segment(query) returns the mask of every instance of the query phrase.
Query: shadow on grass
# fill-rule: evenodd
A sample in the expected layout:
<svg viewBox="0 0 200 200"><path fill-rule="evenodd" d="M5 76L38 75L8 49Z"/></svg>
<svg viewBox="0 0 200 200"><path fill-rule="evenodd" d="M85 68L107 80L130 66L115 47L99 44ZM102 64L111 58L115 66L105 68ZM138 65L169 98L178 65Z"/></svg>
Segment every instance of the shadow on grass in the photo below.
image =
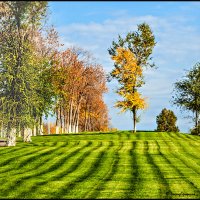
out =
<svg viewBox="0 0 200 200"><path fill-rule="evenodd" d="M43 170L39 171L36 171L36 173L28 175L26 175L17 180L13 181L13 184L9 187L3 191L0 191L6 196L10 195L9 194L9 191L12 190L13 185L15 186L15 190L17 190L18 186L19 188L23 182L31 178L35 178L53 171L59 167L61 167L69 158L73 156L79 152L83 149L91 145L92 143L93 142L88 142L88 143L84 145L84 146L73 151L69 154L66 156L62 154L61 153L61 158L57 160L58 161L54 163ZM23 192L16 196L18 197L15 198L21 198L21 196L27 195L32 192L32 188L29 192ZM39 185L35 186L38 187L41 185L44 185L42 184L49 181L43 181L37 184ZM47 164L46 162L45 164Z"/></svg>
<svg viewBox="0 0 200 200"><path fill-rule="evenodd" d="M101 191L105 189L106 182L111 181L114 175L117 171L119 160L120 159L119 156L119 152L120 150L123 146L123 142L120 142L120 143L119 147L115 150L113 158L113 162L108 172L102 180L97 186L94 190L89 196L89 198L94 199L92 198L97 198ZM113 147L113 142L112 145Z"/></svg>

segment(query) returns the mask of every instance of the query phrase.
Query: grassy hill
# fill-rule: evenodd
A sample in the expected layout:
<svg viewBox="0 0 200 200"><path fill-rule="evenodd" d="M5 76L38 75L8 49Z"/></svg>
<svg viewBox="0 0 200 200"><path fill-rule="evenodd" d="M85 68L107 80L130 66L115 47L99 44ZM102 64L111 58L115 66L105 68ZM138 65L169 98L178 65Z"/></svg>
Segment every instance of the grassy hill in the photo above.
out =
<svg viewBox="0 0 200 200"><path fill-rule="evenodd" d="M16 147L0 147L0 198L91 198L177 198L200 198L200 137L177 133L137 132L136 134L126 131L121 131L114 133L86 133L66 135L60 135L40 136L32 137L33 142L29 144L25 144L19 140Z"/></svg>

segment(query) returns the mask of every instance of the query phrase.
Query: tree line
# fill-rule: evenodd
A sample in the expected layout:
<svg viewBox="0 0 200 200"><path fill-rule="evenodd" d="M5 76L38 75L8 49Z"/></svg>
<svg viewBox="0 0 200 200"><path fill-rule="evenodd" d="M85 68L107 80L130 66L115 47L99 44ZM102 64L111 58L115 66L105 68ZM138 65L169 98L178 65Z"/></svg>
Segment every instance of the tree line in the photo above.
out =
<svg viewBox="0 0 200 200"><path fill-rule="evenodd" d="M25 142L31 141L31 135L43 135L43 127L42 116L48 116L52 111L56 117L56 124L55 133L76 133L80 131L92 131L107 130L109 122L108 111L107 107L103 100L103 95L107 90L106 83L107 77L101 65L96 62L89 52L77 47L71 47L61 51L59 39L57 31L52 27L45 26L45 20L47 20L48 3L44 1L6 1L0 3L0 134L6 136L8 146L14 146L16 142L16 135L21 136ZM110 73L110 78L117 79L120 87L116 91L123 99L116 102L115 106L122 109L122 112L129 111L133 113L133 132L136 132L136 123L139 122L138 111L147 107L146 99L142 95L139 90L145 83L143 72L147 67L152 68L155 66L151 61L152 59L151 55L156 44L153 32L147 23L138 24L137 31L130 32L123 38L119 35L117 41L113 41L111 47L107 50L114 62L114 68ZM184 80L175 83L175 94L172 98L172 103L183 109L191 111L195 114L193 117L195 125L191 132L193 134L199 134L200 92L200 66L198 62L188 73ZM161 111L161 116L157 116L157 123L161 123L164 125L158 125L157 130L174 131L180 131L175 125L176 119L172 111L165 109ZM174 124L170 128L166 123L172 120Z"/></svg>
<svg viewBox="0 0 200 200"><path fill-rule="evenodd" d="M44 24L47 19L48 2L43 1L6 1L0 3L0 129L1 135L6 137L8 146L15 146L16 142L16 136L22 136L24 142L30 142L32 135L43 135L43 127L42 116L47 116L52 112L56 114L56 133L105 130L108 128L108 113L107 108L103 100L103 94L107 91L105 73L102 66L97 63L90 53L82 49L73 47L67 49L63 51L60 50L61 45L59 42L58 33L53 27L49 27Z"/></svg>

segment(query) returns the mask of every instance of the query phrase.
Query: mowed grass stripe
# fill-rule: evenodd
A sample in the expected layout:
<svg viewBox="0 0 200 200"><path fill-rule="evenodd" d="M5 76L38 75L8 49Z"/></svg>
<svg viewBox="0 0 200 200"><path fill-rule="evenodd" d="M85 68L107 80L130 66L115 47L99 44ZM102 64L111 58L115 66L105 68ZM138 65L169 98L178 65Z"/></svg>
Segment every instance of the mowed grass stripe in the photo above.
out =
<svg viewBox="0 0 200 200"><path fill-rule="evenodd" d="M43 147L39 148L28 148L22 149L15 153L11 153L11 156L10 154L5 156L5 155L1 157L0 164L0 173L3 173L5 168L4 169L5 165L7 168L9 164L10 169L15 167L15 165L18 159L25 157L23 156L28 156L38 152L39 151L43 149Z"/></svg>
<svg viewBox="0 0 200 200"><path fill-rule="evenodd" d="M114 157L113 162L111 164L110 171L108 172L109 176L104 177L106 178L103 177L104 185L109 181L110 181L111 178L116 171L118 160L119 159L118 154L119 149L122 148L123 144L123 142L120 142L120 146L116 140L114 143L114 145L112 145L112 149L115 150L110 152L112 152L111 156ZM96 194L95 193L96 197L94 198L98 198L98 195ZM104 151L108 148L105 149L105 147L104 146ZM103 185L99 185L99 187L98 188L102 186ZM101 188L102 191L105 188ZM103 165L100 165L100 163L97 164L101 166ZM110 148L110 145L109 146Z"/></svg>
<svg viewBox="0 0 200 200"><path fill-rule="evenodd" d="M198 194L196 193L198 189L192 182L185 177L183 172L179 167L178 163L177 165L177 160L169 151L167 154L162 152L162 149L160 145L159 145L159 141L157 141L160 148L160 152L165 163L166 162L168 165L167 169L170 170L166 172L169 172L165 174L165 178L166 178L169 184L172 195L173 196L179 195L180 197L184 197L185 194L188 197L194 198L194 197L198 198Z"/></svg>
<svg viewBox="0 0 200 200"><path fill-rule="evenodd" d="M116 141L114 144L113 141L109 141L109 146L107 150L106 148L105 154L99 166L97 173L92 176L90 180L88 180L86 184L89 182L90 182L92 187L91 188L82 198L87 198L91 199L96 198L99 192L103 189L105 182L107 182L107 180L110 180L112 175L113 175L113 168L115 161L115 156L113 156L115 153L117 147L118 149L118 145L116 145Z"/></svg>
<svg viewBox="0 0 200 200"><path fill-rule="evenodd" d="M192 155L187 151L183 148L181 149L184 149L184 151L181 151L181 154L180 151L175 151L172 145L172 144L167 141L164 141L169 148L170 151L173 155L175 157L182 161L186 166L187 164L188 169L190 169L194 171L198 175L200 175L200 169L199 164L200 166L200 160ZM175 143L174 146L176 146Z"/></svg>
<svg viewBox="0 0 200 200"><path fill-rule="evenodd" d="M173 146L175 151L178 152L187 152L187 154L195 159L200 160L200 153L199 155L200 147L200 141L199 143L195 142L190 143L190 141L186 141L182 139L177 139L173 134L173 138L171 140L171 146ZM171 137L171 135L167 135L167 137ZM164 138L163 139L164 141Z"/></svg>
<svg viewBox="0 0 200 200"><path fill-rule="evenodd" d="M126 141L126 136L125 138L123 143L123 141L119 141L119 147L115 153L116 155L116 168L114 165L112 171L113 171L112 176L110 176L108 180L107 187L105 184L103 193L107 194L106 195L106 198L126 198L128 194L128 193L132 192L130 189L132 170L133 170L132 165L132 159L129 154L130 152L134 147L133 145L132 147L132 142ZM110 197L108 196L109 192L111 193ZM126 134L122 134L125 136L127 135Z"/></svg>
<svg viewBox="0 0 200 200"><path fill-rule="evenodd" d="M147 198L169 198L170 196L170 191L169 187L167 183L162 175L162 173L159 168L154 161L152 157L151 153L149 153L149 146L148 141L143 141L141 140L136 142L135 155L133 156L137 157L135 159L136 164L135 166L137 169L137 174L135 182L134 189L132 193L130 193L128 198L141 198L144 196Z"/></svg>
<svg viewBox="0 0 200 200"><path fill-rule="evenodd" d="M185 140L183 141L187 141L187 140L191 142L193 142L197 141L198 143L199 139L198 138L194 136L192 137L188 137L188 134L175 133L171 132L168 134L174 138L177 138Z"/></svg>
<svg viewBox="0 0 200 200"><path fill-rule="evenodd" d="M195 192L193 193L192 192L192 197L194 197L194 194L199 198L200 196L200 170L199 166L192 157L188 156L188 153L183 152L181 153L174 153L174 151L171 151L171 153L174 157L170 159L172 163L176 163L176 167L181 173L190 183L195 188ZM168 146L169 144L165 141ZM169 147L170 149L170 146Z"/></svg>
<svg viewBox="0 0 200 200"><path fill-rule="evenodd" d="M100 142L94 141L90 141L91 145L81 151L76 157L71 157L73 158L69 159L67 163L65 163L64 168L59 171L61 172L57 174L53 174L50 178L50 176L46 178L46 181L41 182L40 187L38 187L38 185L33 188L35 192L32 194L32 198L37 198L37 193L44 194L43 196L42 194L42 198L47 198L47 196L52 199L51 195L55 196L53 197L55 198L59 198L60 193L62 193L62 189L67 191L67 186L68 186L70 182L77 178L82 172L82 163L85 163L86 158L94 151L102 147L102 143Z"/></svg>
<svg viewBox="0 0 200 200"><path fill-rule="evenodd" d="M51 162L43 163L40 168L34 171L25 173L26 174L19 174L18 176L12 177L12 181L8 182L6 182L6 184L3 188L1 185L1 190L0 197L5 198L5 197L14 198L14 196L21 196L15 194L16 192L12 190L14 186L16 191L17 189L19 194L22 194L31 187L39 181L40 182L45 180L41 178L42 175L49 174L53 173L57 171L60 172L59 167L63 166L66 161L77 154L82 150L86 148L91 145L91 142L87 141L83 141L79 142L80 141L74 141L70 149L67 147L61 147L63 152L58 157L54 158ZM24 195L27 195L26 191ZM66 152L68 153L66 156ZM28 197L23 197L26 198Z"/></svg>
<svg viewBox="0 0 200 200"><path fill-rule="evenodd" d="M52 154L56 151L60 149L64 144L64 146L68 143L61 143L60 145L53 147L44 147L38 151L33 153L34 154L27 154L29 155L19 157L16 161L15 159L15 163L14 165L11 163L13 166L13 168L7 167L7 171L6 168L3 174L5 177L7 172L8 173L13 176L18 173L19 170L21 174L27 172L25 171L29 171L29 173L31 169L36 168L41 165L42 162L46 162L48 161L48 157L46 161L45 158ZM38 161L41 161L37 163L39 164L37 165L33 164Z"/></svg>
<svg viewBox="0 0 200 200"><path fill-rule="evenodd" d="M20 150L25 148L23 147L25 146L16 146L11 148L6 146L5 147L1 147L0 150L0 154L1 158L6 154L11 154L9 153L15 152L15 153Z"/></svg>
<svg viewBox="0 0 200 200"><path fill-rule="evenodd" d="M25 155L25 158L21 157L16 161L16 165L13 165L13 168L10 168L10 166L5 166L7 167L4 172L4 173L1 174L0 177L5 177L7 173L12 176L25 173L28 172L30 173L31 171L39 168L42 166L41 163L45 163L50 161L61 151L61 147L67 146L68 142L63 142L65 143L61 143L55 147L51 147L47 148L45 146L44 152L38 153L38 152L34 154L27 158Z"/></svg>
<svg viewBox="0 0 200 200"><path fill-rule="evenodd" d="M113 146L112 144L112 148L109 150L106 151L108 152L104 155L106 156L102 163L99 165L97 173L92 176L90 181L89 179L85 184L90 183L94 183L94 187L91 187L87 194L82 197L83 198L94 198L98 197L99 193L105 189L106 188L108 188L104 185L109 183L108 182L114 181L113 178L119 166L117 164L119 160L118 159L117 152L119 151L119 147L120 149L124 147L124 146L123 142L119 141L119 144L116 140ZM111 196L108 198L113 198L113 195L115 191L110 192ZM117 185L115 189L117 190Z"/></svg>
<svg viewBox="0 0 200 200"><path fill-rule="evenodd" d="M83 163L81 163L80 169L81 167L81 171L78 176L76 173L76 178L69 182L68 187L67 185L67 190L63 188L62 190L58 191L58 196L57 194L56 198L69 198L73 196L73 194L77 192L77 190L79 191L76 197L77 198L82 198L90 191L91 191L94 186L95 182L91 182L91 179L95 180L94 179L95 175L98 174L99 171L101 166L102 166L102 162L104 159L105 154L106 156L106 151L110 151L108 150L113 146L112 142L106 142L102 143L101 141L101 147L93 151L90 155L86 157ZM70 177L73 177L73 174L70 174Z"/></svg>

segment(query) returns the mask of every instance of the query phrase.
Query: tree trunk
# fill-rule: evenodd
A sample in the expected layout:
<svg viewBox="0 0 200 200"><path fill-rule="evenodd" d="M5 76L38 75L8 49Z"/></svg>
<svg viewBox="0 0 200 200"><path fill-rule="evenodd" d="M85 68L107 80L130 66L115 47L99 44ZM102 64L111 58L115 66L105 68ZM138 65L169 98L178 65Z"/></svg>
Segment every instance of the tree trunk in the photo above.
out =
<svg viewBox="0 0 200 200"><path fill-rule="evenodd" d="M87 105L86 103L85 114L84 127L84 131L86 131L87 123Z"/></svg>
<svg viewBox="0 0 200 200"><path fill-rule="evenodd" d="M1 124L1 130L0 134L1 132L0 137L4 138L2 137L4 137L3 128L3 121Z"/></svg>
<svg viewBox="0 0 200 200"><path fill-rule="evenodd" d="M32 142L31 138L32 134L32 130L30 128L26 128L24 129L23 140L25 142Z"/></svg>
<svg viewBox="0 0 200 200"><path fill-rule="evenodd" d="M60 117L60 122L61 134L63 133L63 129L62 116L62 106L60 104L60 113L59 111Z"/></svg>
<svg viewBox="0 0 200 200"><path fill-rule="evenodd" d="M32 133L33 131L33 136L36 136L36 125L34 125L33 129Z"/></svg>
<svg viewBox="0 0 200 200"><path fill-rule="evenodd" d="M16 130L17 129L13 128L8 132L10 133L7 133L7 143L6 141L7 145L8 146L16 146Z"/></svg>
<svg viewBox="0 0 200 200"><path fill-rule="evenodd" d="M39 131L40 135L43 135L43 126L42 121L42 117L41 115L40 120Z"/></svg>
<svg viewBox="0 0 200 200"><path fill-rule="evenodd" d="M73 121L72 117L73 115L73 111L72 113L73 109L73 102L71 99L70 104L69 117L69 133L73 132L72 128L73 129L72 121Z"/></svg>
<svg viewBox="0 0 200 200"><path fill-rule="evenodd" d="M133 112L133 131L135 134L136 130L136 109L134 107Z"/></svg>
<svg viewBox="0 0 200 200"><path fill-rule="evenodd" d="M77 117L76 126L75 133L78 133L79 131L79 109L77 113Z"/></svg>
<svg viewBox="0 0 200 200"><path fill-rule="evenodd" d="M59 118L59 110L60 109L56 108L56 134L59 134L59 127L60 123Z"/></svg>
<svg viewBox="0 0 200 200"><path fill-rule="evenodd" d="M51 134L50 129L50 120L48 115L48 135L50 135Z"/></svg>
<svg viewBox="0 0 200 200"><path fill-rule="evenodd" d="M198 111L196 109L195 114L195 127L199 126L198 125Z"/></svg>

